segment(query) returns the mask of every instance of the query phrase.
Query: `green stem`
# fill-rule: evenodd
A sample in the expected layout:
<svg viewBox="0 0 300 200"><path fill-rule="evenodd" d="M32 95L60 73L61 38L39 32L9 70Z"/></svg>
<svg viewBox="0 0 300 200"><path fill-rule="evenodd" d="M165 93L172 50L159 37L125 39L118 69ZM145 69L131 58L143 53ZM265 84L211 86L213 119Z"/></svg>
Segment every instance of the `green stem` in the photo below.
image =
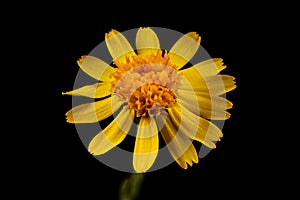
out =
<svg viewBox="0 0 300 200"><path fill-rule="evenodd" d="M140 192L141 187L144 179L144 173L133 173L121 183L119 193L119 200L135 200L138 196Z"/></svg>

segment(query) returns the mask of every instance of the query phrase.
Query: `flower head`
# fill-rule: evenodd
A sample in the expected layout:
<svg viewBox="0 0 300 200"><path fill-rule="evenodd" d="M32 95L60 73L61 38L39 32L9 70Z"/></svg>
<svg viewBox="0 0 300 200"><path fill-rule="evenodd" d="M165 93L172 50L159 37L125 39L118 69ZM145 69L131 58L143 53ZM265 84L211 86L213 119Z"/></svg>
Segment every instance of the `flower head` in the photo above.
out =
<svg viewBox="0 0 300 200"><path fill-rule="evenodd" d="M136 35L136 47L135 51L125 37L118 31L112 30L105 35L106 45L113 59L112 65L108 64L102 60L93 56L83 56L77 61L80 68L90 76L98 80L96 84L86 86L62 94L84 96L92 98L102 98L97 101L76 106L66 113L68 123L89 123L101 121L116 113L114 120L91 140L87 150L94 155L100 155L105 153L121 143L131 129L133 124L137 124L137 130L133 158L133 166L136 172L146 172L154 163L159 150L159 133L161 135L175 161L184 169L198 162L198 156L191 140L195 140L210 148L216 148L215 142L220 140L223 135L221 130L210 120L226 120L231 116L227 110L231 108L233 104L221 95L232 90L236 87L234 77L227 75L221 75L220 71L226 68L221 58L214 58L203 61L189 67L187 65L197 51L200 45L200 37L196 32L191 32L184 35L168 50L161 49L159 40L155 32L150 28L140 28Z"/></svg>

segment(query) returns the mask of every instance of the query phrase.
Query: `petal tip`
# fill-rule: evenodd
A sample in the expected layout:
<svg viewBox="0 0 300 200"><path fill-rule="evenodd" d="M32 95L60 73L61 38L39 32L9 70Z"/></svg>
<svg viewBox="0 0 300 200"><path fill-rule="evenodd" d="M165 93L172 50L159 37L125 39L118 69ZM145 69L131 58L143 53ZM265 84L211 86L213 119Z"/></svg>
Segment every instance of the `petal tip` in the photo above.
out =
<svg viewBox="0 0 300 200"><path fill-rule="evenodd" d="M60 94L65 95L72 95L72 91L67 91L69 92L63 92Z"/></svg>
<svg viewBox="0 0 300 200"><path fill-rule="evenodd" d="M82 56L77 60L77 64L80 66L84 61L86 58L86 56L84 55Z"/></svg>
<svg viewBox="0 0 300 200"><path fill-rule="evenodd" d="M72 119L68 118L66 118L66 122L69 123L74 123L74 121Z"/></svg>
<svg viewBox="0 0 300 200"><path fill-rule="evenodd" d="M212 149L216 149L216 144L213 142L211 142L211 143L208 147ZM219 138L218 141L220 140Z"/></svg>
<svg viewBox="0 0 300 200"><path fill-rule="evenodd" d="M105 38L107 39L115 35L119 34L119 31L115 30L116 29L112 29L107 33L105 33Z"/></svg>
<svg viewBox="0 0 300 200"><path fill-rule="evenodd" d="M231 116L232 115L228 112L226 112L225 120L229 119Z"/></svg>
<svg viewBox="0 0 300 200"><path fill-rule="evenodd" d="M188 166L186 163L184 166L180 166L184 169L187 170Z"/></svg>
<svg viewBox="0 0 300 200"><path fill-rule="evenodd" d="M147 27L140 27L141 30L146 29L150 30L151 29L148 25Z"/></svg>
<svg viewBox="0 0 300 200"><path fill-rule="evenodd" d="M100 155L102 153L96 152L95 148L95 144L93 144L93 139L88 146L88 151L91 155L96 156L96 155Z"/></svg>
<svg viewBox="0 0 300 200"><path fill-rule="evenodd" d="M75 123L74 120L72 110L68 111L65 115L65 118L67 123Z"/></svg>
<svg viewBox="0 0 300 200"><path fill-rule="evenodd" d="M192 38L198 43L200 43L201 39L201 36L196 32L190 32L187 34L186 35Z"/></svg>

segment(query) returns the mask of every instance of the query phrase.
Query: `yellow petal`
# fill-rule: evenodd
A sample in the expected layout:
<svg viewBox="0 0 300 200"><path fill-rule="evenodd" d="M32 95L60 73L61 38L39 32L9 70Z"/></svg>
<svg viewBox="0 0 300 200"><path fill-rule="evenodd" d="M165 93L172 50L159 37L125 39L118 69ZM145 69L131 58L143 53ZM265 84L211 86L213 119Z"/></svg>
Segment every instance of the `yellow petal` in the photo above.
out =
<svg viewBox="0 0 300 200"><path fill-rule="evenodd" d="M125 63L126 61L126 55L130 56L135 55L135 53L131 45L125 37L121 33L116 30L112 29L110 32L105 34L105 39L107 47L114 61L117 60L120 62Z"/></svg>
<svg viewBox="0 0 300 200"><path fill-rule="evenodd" d="M185 90L196 91L194 92L201 90L208 91L207 86L205 80L198 70L194 67L189 67L191 68L185 69L180 71L180 73L183 77L181 80L180 84L179 89Z"/></svg>
<svg viewBox="0 0 300 200"><path fill-rule="evenodd" d="M219 74L218 73L227 67L225 66L222 58L212 58L201 62L191 67L197 69L198 71L201 75L203 77ZM189 69L184 69L186 70L190 69L188 68Z"/></svg>
<svg viewBox="0 0 300 200"><path fill-rule="evenodd" d="M89 152L94 155L100 155L105 153L123 141L130 129L132 125L133 119L134 111L130 111L127 106L125 106L113 121L103 130L94 137L89 144L88 149Z"/></svg>
<svg viewBox="0 0 300 200"><path fill-rule="evenodd" d="M183 155L179 157L176 161L182 168L187 169L187 164L191 166L192 166L194 161L194 163L198 163L199 159L198 161L198 156L196 151L194 147L194 145L190 145L187 150L183 153Z"/></svg>
<svg viewBox="0 0 300 200"><path fill-rule="evenodd" d="M178 89L176 93L178 97L178 101L193 102L197 101L197 103L192 103L196 106L199 106L201 112L202 109L209 109L220 110L224 110L232 108L233 104L232 102L225 98L220 96L206 94L198 93L194 93L189 91L185 91L180 89Z"/></svg>
<svg viewBox="0 0 300 200"><path fill-rule="evenodd" d="M209 76L205 77L205 81L210 94L219 95L220 95L225 93L231 91L236 88L235 81L235 77L227 75L216 75L214 76Z"/></svg>
<svg viewBox="0 0 300 200"><path fill-rule="evenodd" d="M151 167L155 160L157 156L158 150L159 149L158 130L154 118L152 118L142 117L139 123L137 134L135 142L134 152L133 159L133 166L134 168L137 173L141 173L145 172Z"/></svg>
<svg viewBox="0 0 300 200"><path fill-rule="evenodd" d="M109 97L105 99L95 102L90 103L82 104L73 108L69 111L66 114L66 116L67 122L72 123L91 123L100 121L110 116L121 106L122 102L118 101L114 95L113 97Z"/></svg>
<svg viewBox="0 0 300 200"><path fill-rule="evenodd" d="M108 82L114 81L113 80L113 78L109 76L117 70L102 60L99 59L93 56L82 56L77 62L77 63L82 70L87 74L97 80Z"/></svg>
<svg viewBox="0 0 300 200"><path fill-rule="evenodd" d="M182 74L184 78L181 81L181 85L178 87L183 90L188 90L193 91L197 93L204 93L216 95L220 95L230 91L236 88L235 81L235 77L227 75L215 75L203 77L199 74L195 68L193 68L183 72Z"/></svg>
<svg viewBox="0 0 300 200"><path fill-rule="evenodd" d="M138 54L145 57L152 54L156 54L158 49L160 49L160 45L159 40L156 34L152 29L148 27L149 28L139 28L139 29L136 36L136 46Z"/></svg>
<svg viewBox="0 0 300 200"><path fill-rule="evenodd" d="M193 78L188 80L184 79L181 80L181 84L179 87L181 90L189 92L195 92L196 94L207 95L207 94L212 95L221 95L231 91L235 89L236 87L236 82L233 80L236 79L232 76L226 75L216 75L212 76L208 76L204 78L206 79L200 78L198 80L194 79Z"/></svg>
<svg viewBox="0 0 300 200"><path fill-rule="evenodd" d="M158 126L158 127L162 127L160 131L169 151L172 156L181 167L185 169L189 166L187 166L188 163L191 167L193 163L198 163L198 156L193 145L191 140L185 135L181 132L175 127L167 114L162 114L158 116L157 115L156 119Z"/></svg>
<svg viewBox="0 0 300 200"><path fill-rule="evenodd" d="M228 119L231 115L225 110L232 108L233 104L228 100L222 97L210 95L204 95L191 92L189 92L181 90L177 90L177 95L178 99L177 99L180 104L188 109L192 112L197 115L199 115L205 118L215 120L224 120Z"/></svg>
<svg viewBox="0 0 300 200"><path fill-rule="evenodd" d="M93 98L101 98L110 95L111 93L110 88L111 90L111 83L107 82L101 82L95 84L89 85L76 89L72 91L66 92L64 92L61 94L66 95L83 96Z"/></svg>
<svg viewBox="0 0 300 200"><path fill-rule="evenodd" d="M190 81L193 86L193 83L199 83L197 82L203 80L203 77L200 72L197 68L198 67L189 67L189 68L178 71L184 76L184 78Z"/></svg>
<svg viewBox="0 0 300 200"><path fill-rule="evenodd" d="M209 121L194 114L185 108L181 106L177 103L174 107L168 109L170 116L170 117L176 128L177 128L184 134L190 138L198 141L210 148L215 148L216 146L214 142L215 141L219 141L220 139L223 135L220 129L215 125Z"/></svg>
<svg viewBox="0 0 300 200"><path fill-rule="evenodd" d="M177 69L179 69L189 62L195 54L197 51L200 45L200 43L201 37L195 32L189 32L181 37L173 46L170 50L169 54L170 56L170 61L171 63L176 65L177 67Z"/></svg>
<svg viewBox="0 0 300 200"><path fill-rule="evenodd" d="M227 75L219 75L213 74L218 71L218 69L214 72L212 71L208 72L210 71L199 70L199 67L195 66L180 71L184 78L181 81L181 85L178 87L183 90L192 90L196 92L196 93L200 93L204 94L206 93L216 95L220 95L230 91L236 88L235 81L235 77Z"/></svg>

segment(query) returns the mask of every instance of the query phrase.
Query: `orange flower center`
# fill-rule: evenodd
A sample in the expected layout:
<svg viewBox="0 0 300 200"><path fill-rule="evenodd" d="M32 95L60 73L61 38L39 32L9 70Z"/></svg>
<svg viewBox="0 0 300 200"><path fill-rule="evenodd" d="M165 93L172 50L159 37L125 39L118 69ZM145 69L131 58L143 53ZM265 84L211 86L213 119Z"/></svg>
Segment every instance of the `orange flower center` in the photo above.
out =
<svg viewBox="0 0 300 200"><path fill-rule="evenodd" d="M115 80L112 85L113 94L119 97L120 100L128 103L130 109L135 109L137 117L144 116L150 116L159 115L162 109L168 108L174 106L177 98L175 94L176 90L180 84L181 76L172 64L169 63L169 57L167 54L163 55L162 50L158 50L156 54L151 54L147 57L143 57L138 55L126 57L126 63L121 63L115 60L115 65L118 67L116 71L112 76Z"/></svg>

